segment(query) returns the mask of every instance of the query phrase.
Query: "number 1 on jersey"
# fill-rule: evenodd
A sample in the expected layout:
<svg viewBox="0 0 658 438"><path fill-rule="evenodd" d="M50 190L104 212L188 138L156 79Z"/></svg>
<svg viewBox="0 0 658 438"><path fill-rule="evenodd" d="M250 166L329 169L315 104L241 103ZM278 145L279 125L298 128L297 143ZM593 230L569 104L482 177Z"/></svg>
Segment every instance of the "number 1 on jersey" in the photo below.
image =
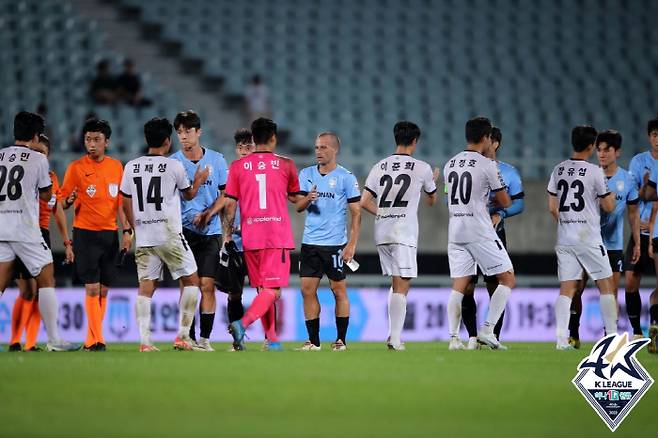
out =
<svg viewBox="0 0 658 438"><path fill-rule="evenodd" d="M266 181L266 174L255 174L255 177L258 183L259 189L259 208L264 211L267 207Z"/></svg>

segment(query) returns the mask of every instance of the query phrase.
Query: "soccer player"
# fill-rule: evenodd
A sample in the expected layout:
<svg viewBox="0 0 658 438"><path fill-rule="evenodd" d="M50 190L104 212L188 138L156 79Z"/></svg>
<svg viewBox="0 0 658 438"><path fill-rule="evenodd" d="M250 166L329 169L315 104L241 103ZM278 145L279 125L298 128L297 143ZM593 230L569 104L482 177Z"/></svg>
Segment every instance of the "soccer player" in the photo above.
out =
<svg viewBox="0 0 658 438"><path fill-rule="evenodd" d="M136 231L136 248L135 257L138 271L139 289L136 306L137 321L140 333L140 352L159 351L151 342L150 330L151 318L151 300L159 280L163 280L163 265L166 264L174 280L180 279L183 289L180 302L179 330L173 346L178 350L193 350L193 343L189 334L199 295L199 280L195 258L182 232L179 194L189 200L194 198L208 177L210 169L198 167L191 186L184 166L179 161L165 157L171 146L172 125L166 118L153 118L144 125L145 138L148 146L148 155L127 162L121 183L121 191L127 218Z"/></svg>
<svg viewBox="0 0 658 438"><path fill-rule="evenodd" d="M615 197L611 195L603 169L587 161L593 153L597 132L592 126L575 126L572 131L571 139L574 152L572 158L559 163L553 170L547 187L549 210L557 222L557 237L556 252L558 263L558 276L560 283L560 292L555 305L557 342L556 346L557 350L574 350L568 341L568 331L571 302L582 280L584 272L595 281L600 293L600 305L605 331L608 335L617 332L617 305L615 297L611 266L601 235L600 209L607 213L612 213L615 208Z"/></svg>
<svg viewBox="0 0 658 438"><path fill-rule="evenodd" d="M236 206L235 217L235 224L232 236L232 240L241 258L241 265L245 267L243 272L236 273L239 280L238 290L221 290L227 293L227 310L229 323L239 320L244 316L244 308L242 303L242 299L244 284L244 278L247 274L245 265L240 224L240 209L239 202ZM235 154L238 160L247 156L253 153L255 147L250 129L240 128L234 134L234 140L236 144ZM223 203L216 203L211 212L213 215L222 209L224 204ZM240 345L234 343L229 351L239 351ZM222 196L221 200L225 202L226 198Z"/></svg>
<svg viewBox="0 0 658 438"><path fill-rule="evenodd" d="M331 132L323 132L318 135L315 141L315 150L317 165L309 166L301 171L299 177L302 197L297 201L297 212L307 211L300 258L300 275L306 325L309 338L300 349L304 351L320 350L320 304L317 296L317 292L321 278L326 274L335 298L335 316L337 335L335 342L331 345L332 351L346 350L346 336L349 323L349 301L347 293L346 275L343 264L354 257L360 230L360 194L358 182L353 174L343 167L338 165L336 159L341 147L339 136ZM346 230L346 215L348 208L350 213L350 237L348 242Z"/></svg>
<svg viewBox="0 0 658 438"><path fill-rule="evenodd" d="M258 294L242 319L233 322L228 326L235 343L244 349L243 340L246 328L258 319L264 318L265 334L269 343L269 351L277 351L282 349L276 333L274 304L281 294L280 288L288 285L290 269L290 250L294 248L294 240L286 201L295 202L299 195L299 181L294 161L273 153L277 144L277 126L271 119L259 118L252 123L251 130L255 146L255 152L232 163L225 192L227 199L224 209L223 238L225 242L232 238L234 227L236 204L240 202L242 240L250 285L258 290Z"/></svg>
<svg viewBox="0 0 658 438"><path fill-rule="evenodd" d="M649 314L650 320L649 335L651 342L648 347L648 351L655 354L658 353L658 285L651 294L650 299ZM641 305L639 292L636 291L630 296L627 292L627 309L631 322L633 325L634 334L641 335L642 331L635 328L640 326L640 317ZM658 161L654 160L650 176L646 185L640 192L640 196L643 196L646 201L654 201L658 200L657 186L658 182ZM652 148L650 152L651 157L658 156L658 117L648 122L647 130ZM658 245L658 230L654 221L653 226L653 231L650 244L654 253ZM630 297L632 300L633 306L633 315L631 315L630 305L628 301ZM658 263L654 255L654 268L658 267ZM657 282L658 284L658 270L656 270ZM646 202L647 205L652 203Z"/></svg>
<svg viewBox="0 0 658 438"><path fill-rule="evenodd" d="M447 307L450 335L449 350L460 350L465 348L459 337L462 300L473 276L477 274L478 265L484 276L495 276L499 284L491 296L486 321L477 334L477 341L497 350L501 346L493 331L505 308L508 298L515 283L513 267L506 250L495 231L489 211L490 194L493 193L493 204L502 209L511 207L511 200L496 162L482 155L491 147L491 136L493 127L488 118L477 117L467 121L465 129L467 147L448 161L444 168L444 176L448 198L449 222L448 256L451 276L453 283Z"/></svg>
<svg viewBox="0 0 658 438"><path fill-rule="evenodd" d="M38 307L37 286L36 282L20 259L17 259L15 265L16 282L20 292L14 304L11 319L11 339L8 351L22 351L20 340L24 329L26 333L25 351L42 351L36 344L41 318ZM52 195L49 201L39 200L39 222L40 230L44 240L49 247L51 247L49 225L51 214L54 214L57 227L65 247L65 263L71 263L74 259L72 248L72 243L68 238L67 220L61 205L59 195L59 181L54 171L49 171L52 184ZM50 149L50 141L45 134L40 134L38 144L31 149L48 157Z"/></svg>
<svg viewBox="0 0 658 438"><path fill-rule="evenodd" d="M67 168L61 190L65 210L74 206L73 237L73 247L75 254L75 268L78 279L85 285L85 308L87 316L88 326L84 349L88 351L106 351L106 346L102 331L102 324L106 310L108 290L117 274L116 262L119 252L119 245L117 233L117 214L123 228L121 248L126 251L131 247L133 231L125 217L119 191L123 170L121 162L106 155L106 150L110 142L111 128L107 120L87 119L83 127L83 134L87 155L71 163Z"/></svg>
<svg viewBox="0 0 658 438"><path fill-rule="evenodd" d="M634 156L631 160L629 167L629 172L632 176L640 197L639 205L641 234L640 239L641 254L639 260L635 263L631 263L629 257L636 243L634 239L630 238L626 254L627 268L625 274L626 291L625 296L627 314L632 327L634 336L643 336L641 324L641 316L642 304L639 292L641 281L643 275L656 275L654 261L648 256L648 251L652 238L650 234L650 219L652 204L646 200L651 198L647 192L653 189L648 183L649 179L653 170L658 164L658 117L647 121L647 132L650 145L650 149ZM653 306L658 304L658 294L654 291L650 299ZM653 342L647 349L652 349ZM658 312L657 306L654 311Z"/></svg>
<svg viewBox="0 0 658 438"><path fill-rule="evenodd" d="M216 271L219 261L219 253L221 245L221 225L219 217L212 210L215 202L219 202L227 180L227 164L222 154L213 150L201 146L200 139L202 132L200 118L193 110L178 113L174 120L174 127L183 148L169 157L182 163L191 180L199 166L210 168L210 177L192 200L181 199L183 233L194 254L201 283L200 320L200 337L194 348L199 351L214 351L209 341L213 326L216 308L215 283ZM196 340L193 321L190 333L191 340Z"/></svg>
<svg viewBox="0 0 658 438"><path fill-rule="evenodd" d="M0 230L0 297L12 278L14 260L18 257L22 260L30 275L35 278L39 297L38 306L49 338L46 347L47 351L75 351L81 347L64 341L59 337L58 324L58 306L55 290L55 284L52 254L39 229L39 200L49 201L52 196L52 183L46 156L31 149L38 147L40 133L44 132L44 119L37 114L21 111L14 118L14 145L0 150L0 215L2 219Z"/></svg>
<svg viewBox="0 0 658 438"><path fill-rule="evenodd" d="M611 214L601 213L601 232L603 243L607 251L610 266L613 272L613 290L616 299L620 279L624 269L623 239L624 235L624 212L628 209L628 217L634 242L636 242L630 259L631 263L637 263L640 257L640 220L638 207L639 195L633 177L624 169L618 166L616 161L621 154L622 135L618 132L611 129L598 134L595 145L600 165L606 177L608 187L614 195L616 201L615 208ZM569 328L570 335L568 343L576 349L580 348L579 331L580 318L582 313L582 294L587 283L586 273L572 301Z"/></svg>
<svg viewBox="0 0 658 438"><path fill-rule="evenodd" d="M502 141L502 134L499 128L493 127L491 133L491 147L484 152L485 156L497 162L499 169L512 203L508 208L504 208L490 204L489 209L493 226L502 245L507 249L506 235L504 225L504 219L520 214L524 208L524 193L520 176L518 170L509 164L497 160L496 156ZM477 275L472 277L472 281L465 292L462 302L462 319L469 335L469 339L466 349L471 350L478 349L476 319L477 309L473 293L478 279ZM496 276L483 276L489 296L492 296L499 284ZM503 311L498 322L494 327L494 334L499 341L505 312Z"/></svg>
<svg viewBox="0 0 658 438"><path fill-rule="evenodd" d="M421 132L417 125L408 121L399 121L393 128L396 145L395 153L374 165L367 177L361 201L361 207L375 216L374 232L378 253L383 274L392 278L392 285L389 291L388 306L389 326L388 349L397 351L406 350L401 338L406 314L406 297L410 289L411 279L417 277L417 264L416 255L418 236L418 222L417 213L421 192L425 191L427 204L431 206L436 202L436 180L438 176L438 170L433 171L428 163L413 158Z"/></svg>

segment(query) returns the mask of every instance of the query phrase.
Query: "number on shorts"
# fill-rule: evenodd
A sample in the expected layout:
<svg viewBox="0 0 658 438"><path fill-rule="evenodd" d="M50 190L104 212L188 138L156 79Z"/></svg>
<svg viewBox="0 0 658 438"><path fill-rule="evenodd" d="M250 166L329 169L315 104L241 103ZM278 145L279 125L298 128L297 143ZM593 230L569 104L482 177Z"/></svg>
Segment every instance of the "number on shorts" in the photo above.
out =
<svg viewBox="0 0 658 438"><path fill-rule="evenodd" d="M341 248L337 253L332 255L333 265L334 269L338 269L343 267L342 250Z"/></svg>
<svg viewBox="0 0 658 438"><path fill-rule="evenodd" d="M18 200L22 195L22 189L21 182L25 173L24 168L20 165L16 165L8 170L6 166L2 165L0 168L0 201L3 201L7 198L12 201ZM2 193L4 189L5 183L7 183L6 194Z"/></svg>
<svg viewBox="0 0 658 438"><path fill-rule="evenodd" d="M255 174L255 177L258 183L259 193L259 208L264 211L267 207L266 181L266 174Z"/></svg>

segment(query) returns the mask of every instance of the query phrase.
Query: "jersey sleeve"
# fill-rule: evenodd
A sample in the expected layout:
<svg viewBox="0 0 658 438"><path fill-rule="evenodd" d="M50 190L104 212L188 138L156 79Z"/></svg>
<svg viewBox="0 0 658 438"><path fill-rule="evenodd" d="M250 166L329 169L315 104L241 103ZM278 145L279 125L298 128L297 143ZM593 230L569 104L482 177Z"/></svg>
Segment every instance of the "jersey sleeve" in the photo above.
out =
<svg viewBox="0 0 658 438"><path fill-rule="evenodd" d="M218 160L218 170L217 168L219 174L218 179L218 186L219 190L225 190L227 182L228 176L228 166L224 156L220 153Z"/></svg>
<svg viewBox="0 0 658 438"><path fill-rule="evenodd" d="M491 160L485 168L486 177L490 188L492 192L500 191L506 187L498 166L495 161Z"/></svg>
<svg viewBox="0 0 658 438"><path fill-rule="evenodd" d="M377 193L376 188L378 184L377 183L377 164L376 166L372 168L367 178L364 186L364 190L366 190L371 193L374 198L377 198Z"/></svg>
<svg viewBox="0 0 658 438"><path fill-rule="evenodd" d="M607 184L607 180L603 171L601 168L596 168L595 179L594 183L597 197L601 198L606 196L611 193Z"/></svg>
<svg viewBox="0 0 658 438"><path fill-rule="evenodd" d="M629 172L632 180L638 190L640 189L643 183L644 173L644 169L640 159L636 154L631 160L629 167Z"/></svg>
<svg viewBox="0 0 658 438"><path fill-rule="evenodd" d="M648 185L655 189L656 189L658 181L658 167L654 164L651 169L651 170L647 184ZM643 177L642 177L639 182L638 187L641 187L643 181Z"/></svg>
<svg viewBox="0 0 658 438"><path fill-rule="evenodd" d="M360 195L360 191L358 182L356 178L351 172L345 175L344 185L345 193L348 203L359 202L361 197Z"/></svg>
<svg viewBox="0 0 658 438"><path fill-rule="evenodd" d="M300 193L300 183L297 170L295 165L293 161L289 159L288 162L288 180L287 193L290 195L295 195Z"/></svg>
<svg viewBox="0 0 658 438"><path fill-rule="evenodd" d="M524 198L524 193L522 183L519 172L516 168L511 168L510 179L508 186L508 192L512 200Z"/></svg>
<svg viewBox="0 0 658 438"><path fill-rule="evenodd" d="M299 193L304 196L308 195L311 190L313 184L308 171L307 168L300 170L299 177L299 181L300 189Z"/></svg>
<svg viewBox="0 0 658 438"><path fill-rule="evenodd" d="M555 177L555 172L554 170L551 174L549 182L547 187L547 191L549 194L553 196L557 196L557 191Z"/></svg>
<svg viewBox="0 0 658 438"><path fill-rule="evenodd" d="M425 167L426 167L425 173L423 177L423 190L429 195L434 194L437 190L436 184L434 178L433 172L431 167L428 163Z"/></svg>
<svg viewBox="0 0 658 438"><path fill-rule="evenodd" d="M39 155L38 172L37 180L39 189L46 189L53 185L49 172L49 165L47 159L44 155Z"/></svg>
<svg viewBox="0 0 658 438"><path fill-rule="evenodd" d="M638 203L640 199L639 198L639 192L637 187L635 184L633 177L629 173L626 183L629 185L629 189L627 193L626 200L627 205L633 205Z"/></svg>
<svg viewBox="0 0 658 438"><path fill-rule="evenodd" d="M129 178L129 172L128 172L124 170L121 180L120 189L121 194L125 197L129 197L128 198L132 197L132 189ZM129 168L127 167L131 164L130 162L126 164L126 168Z"/></svg>
<svg viewBox="0 0 658 438"><path fill-rule="evenodd" d="M180 191L185 191L191 189L191 184L188 177L187 173L184 167L180 161L174 161L175 165L174 170L175 168L175 175L174 173L175 178L176 186Z"/></svg>
<svg viewBox="0 0 658 438"><path fill-rule="evenodd" d="M75 161L67 167L62 184L60 188L60 193L63 200L69 197L69 196L77 186L77 166Z"/></svg>
<svg viewBox="0 0 658 438"><path fill-rule="evenodd" d="M236 161L231 164L228 174L227 182L224 193L228 197L237 200L239 199L239 173L240 169L239 165L239 161Z"/></svg>

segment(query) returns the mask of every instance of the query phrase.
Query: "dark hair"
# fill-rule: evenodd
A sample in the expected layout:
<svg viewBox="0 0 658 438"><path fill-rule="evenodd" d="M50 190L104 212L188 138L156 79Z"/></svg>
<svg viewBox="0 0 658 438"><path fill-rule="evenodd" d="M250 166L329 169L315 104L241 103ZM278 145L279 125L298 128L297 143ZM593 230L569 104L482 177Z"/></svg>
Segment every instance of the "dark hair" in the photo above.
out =
<svg viewBox="0 0 658 438"><path fill-rule="evenodd" d="M18 141L31 141L35 136L43 133L45 129L45 122L43 117L38 114L25 111L17 113L14 120L14 139Z"/></svg>
<svg viewBox="0 0 658 438"><path fill-rule="evenodd" d="M407 146L411 145L414 140L420 138L421 132L418 126L412 122L406 121L400 121L395 124L394 129L394 136L396 145Z"/></svg>
<svg viewBox="0 0 658 438"><path fill-rule="evenodd" d="M87 132L99 132L103 134L108 141L111 136L112 131L108 121L101 119L91 118L86 120L84 124L82 130L82 134L84 138Z"/></svg>
<svg viewBox="0 0 658 438"><path fill-rule="evenodd" d="M595 145L598 147L600 143L606 143L608 147L612 147L616 150L620 149L622 144L622 136L618 131L614 130L606 130L599 133L596 139Z"/></svg>
<svg viewBox="0 0 658 438"><path fill-rule="evenodd" d="M191 110L187 110L189 111L184 111L177 114L174 120L174 127L177 131L181 125L187 129L193 129L191 128L201 129L201 122L199 117L197 113Z"/></svg>
<svg viewBox="0 0 658 438"><path fill-rule="evenodd" d="M271 138L273 136L277 135L277 125L271 119L263 118L258 118L252 122L251 126L251 130L254 142L257 145L262 144L266 144Z"/></svg>
<svg viewBox="0 0 658 438"><path fill-rule="evenodd" d="M498 142L499 144L502 143L502 133L499 127L493 126L491 132L491 136L492 142Z"/></svg>
<svg viewBox="0 0 658 438"><path fill-rule="evenodd" d="M50 143L50 140L48 136L42 133L40 133L38 139L39 143L41 143L45 145L49 150L51 145Z"/></svg>
<svg viewBox="0 0 658 438"><path fill-rule="evenodd" d="M658 117L657 117L648 121L647 126L647 134L650 135L651 133L652 132L658 130Z"/></svg>
<svg viewBox="0 0 658 438"><path fill-rule="evenodd" d="M465 136L468 144L475 144L481 142L484 137L491 135L493 128L491 121L487 118L483 117L476 117L467 121L465 128Z"/></svg>
<svg viewBox="0 0 658 438"><path fill-rule="evenodd" d="M571 138L573 148L575 152L581 152L585 150L588 146L594 144L596 141L597 133L596 129L589 125L580 125L573 128Z"/></svg>
<svg viewBox="0 0 658 438"><path fill-rule="evenodd" d="M154 117L144 125L144 133L147 144L149 148L161 148L166 139L170 139L173 131L172 124L165 118Z"/></svg>
<svg viewBox="0 0 658 438"><path fill-rule="evenodd" d="M245 128L241 128L237 130L236 130L234 134L234 138L236 145L242 143L248 143L252 141L253 141L252 134L250 130Z"/></svg>

